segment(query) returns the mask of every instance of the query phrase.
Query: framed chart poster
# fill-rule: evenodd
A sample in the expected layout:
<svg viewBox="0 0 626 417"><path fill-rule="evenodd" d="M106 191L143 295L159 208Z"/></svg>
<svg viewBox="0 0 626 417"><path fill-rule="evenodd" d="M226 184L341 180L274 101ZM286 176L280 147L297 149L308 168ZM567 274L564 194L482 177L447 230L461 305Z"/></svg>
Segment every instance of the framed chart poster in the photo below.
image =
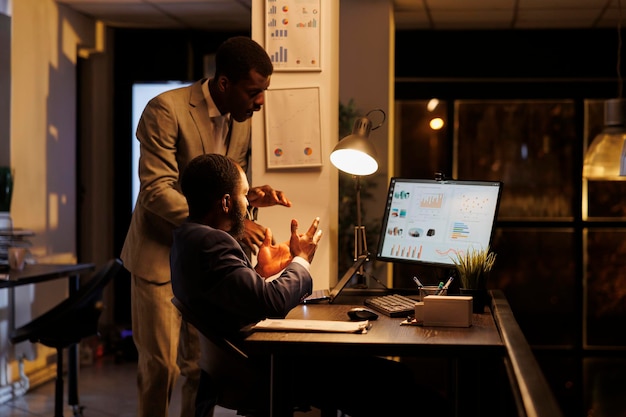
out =
<svg viewBox="0 0 626 417"><path fill-rule="evenodd" d="M281 168L318 167L322 165L321 144L321 133L319 87L310 87L312 88L268 89L265 93L266 139L267 168Z"/></svg>
<svg viewBox="0 0 626 417"><path fill-rule="evenodd" d="M320 0L266 0L266 7L265 48L269 55L276 71L320 71Z"/></svg>

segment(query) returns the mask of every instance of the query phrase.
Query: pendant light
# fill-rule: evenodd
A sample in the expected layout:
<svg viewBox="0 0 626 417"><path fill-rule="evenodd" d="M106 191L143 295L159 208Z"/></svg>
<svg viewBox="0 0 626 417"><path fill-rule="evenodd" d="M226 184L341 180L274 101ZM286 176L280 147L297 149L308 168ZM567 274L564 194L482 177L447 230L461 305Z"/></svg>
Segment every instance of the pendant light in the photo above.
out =
<svg viewBox="0 0 626 417"><path fill-rule="evenodd" d="M619 17L617 27L618 39L617 62L618 88L618 98L606 100L604 104L604 128L593 140L584 157L583 172L583 178L590 180L615 181L626 181L626 100L622 98L621 55L622 40L621 35L621 0L618 0Z"/></svg>

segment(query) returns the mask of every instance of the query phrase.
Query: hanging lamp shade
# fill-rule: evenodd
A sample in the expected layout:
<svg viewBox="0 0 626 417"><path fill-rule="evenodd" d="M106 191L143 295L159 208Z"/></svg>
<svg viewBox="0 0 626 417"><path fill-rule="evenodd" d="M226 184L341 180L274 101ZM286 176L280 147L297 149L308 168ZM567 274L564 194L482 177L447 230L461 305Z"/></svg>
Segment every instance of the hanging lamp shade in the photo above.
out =
<svg viewBox="0 0 626 417"><path fill-rule="evenodd" d="M594 138L585 155L583 167L583 178L590 180L594 180L613 181L618 180L622 181L626 180L626 99L617 98L605 101L604 106L604 129Z"/></svg>
<svg viewBox="0 0 626 417"><path fill-rule="evenodd" d="M361 117L355 121L352 134L339 141L331 153L330 158L332 164L340 170L350 174L360 176L374 174L378 170L377 153L375 147L368 138L372 127L371 121L366 117Z"/></svg>

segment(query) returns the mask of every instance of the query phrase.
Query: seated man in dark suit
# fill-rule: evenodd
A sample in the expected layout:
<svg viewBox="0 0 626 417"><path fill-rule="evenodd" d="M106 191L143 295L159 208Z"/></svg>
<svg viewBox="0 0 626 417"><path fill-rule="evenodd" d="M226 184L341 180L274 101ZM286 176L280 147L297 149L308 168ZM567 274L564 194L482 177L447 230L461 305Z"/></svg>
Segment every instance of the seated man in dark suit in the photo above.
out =
<svg viewBox="0 0 626 417"><path fill-rule="evenodd" d="M172 285L175 297L191 311L203 328L236 342L241 338L240 328L267 318L282 318L312 291L312 279L309 268L322 234L318 229L319 219L315 219L305 234L298 234L298 220L291 220L291 237L287 244L271 245L269 235L259 253L264 271L281 272L274 280L267 280L257 273L236 239L243 231L249 186L245 174L237 164L227 157L215 154L206 154L193 159L182 174L181 187L189 206L189 220L175 230L171 256ZM314 353L294 363L292 400L294 406L333 407L353 416L409 415L420 402L414 397L417 391L413 379L413 374L400 363L382 358L318 357ZM225 352L203 336L202 341L201 367L204 378L210 378L211 389L218 389L220 396L238 394L233 402L242 414L258 416L267 415L269 373L268 358L251 356L245 359ZM365 382L368 375L376 375L393 383L378 383L371 379L372 392L363 392L361 384L349 384L353 380ZM314 372L302 373L302 369L318 369Z"/></svg>

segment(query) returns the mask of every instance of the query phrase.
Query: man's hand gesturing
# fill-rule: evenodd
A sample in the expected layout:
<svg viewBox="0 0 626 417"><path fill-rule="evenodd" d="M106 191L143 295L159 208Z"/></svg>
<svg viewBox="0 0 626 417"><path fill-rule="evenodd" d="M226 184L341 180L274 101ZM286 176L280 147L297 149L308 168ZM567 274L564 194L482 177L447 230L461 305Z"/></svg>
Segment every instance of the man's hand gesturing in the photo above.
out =
<svg viewBox="0 0 626 417"><path fill-rule="evenodd" d="M263 277L266 278L270 277L278 273L290 263L292 259L291 252L287 241L279 244L272 244L272 233L269 227L267 228L265 234L265 238L258 250L257 259L257 264L255 267L256 272Z"/></svg>
<svg viewBox="0 0 626 417"><path fill-rule="evenodd" d="M298 222L296 219L292 219L291 224L291 237L289 243L289 245L292 256L299 256L311 262L313 258L319 242L322 236L322 231L318 229L320 219L319 217L314 219L311 225L306 233L302 234L297 234Z"/></svg>

